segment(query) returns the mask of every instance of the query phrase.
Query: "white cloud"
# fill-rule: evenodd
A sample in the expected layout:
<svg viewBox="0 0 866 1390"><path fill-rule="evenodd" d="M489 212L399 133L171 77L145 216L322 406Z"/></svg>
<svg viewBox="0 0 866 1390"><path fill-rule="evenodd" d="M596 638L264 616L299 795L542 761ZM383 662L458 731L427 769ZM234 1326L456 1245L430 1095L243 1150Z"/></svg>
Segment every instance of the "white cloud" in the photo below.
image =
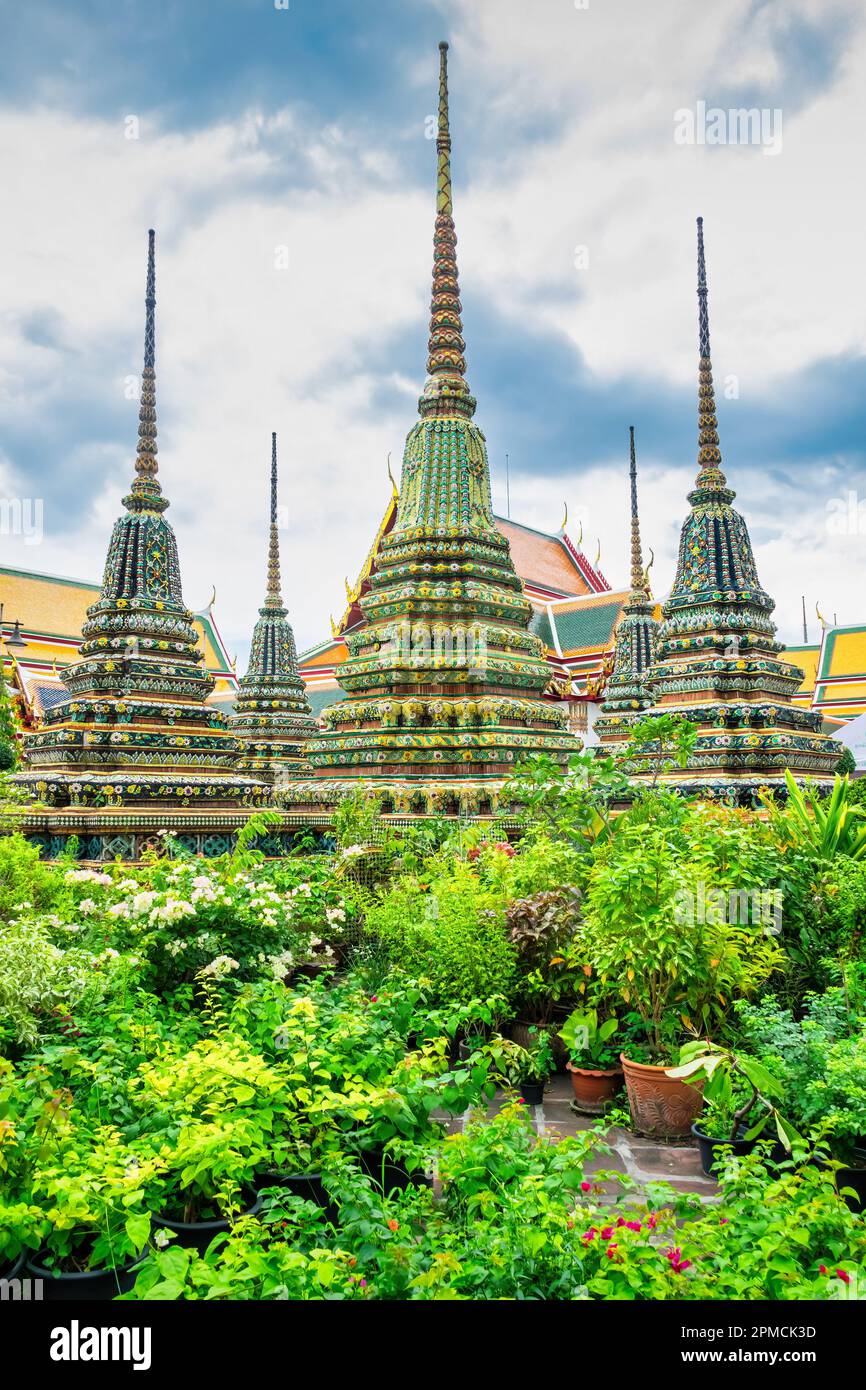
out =
<svg viewBox="0 0 866 1390"><path fill-rule="evenodd" d="M17 412L58 409L66 370L89 370L93 393L113 406L140 365L145 228L158 229L158 387L161 475L178 535L187 601L201 604L216 584L218 617L230 649L242 648L262 595L270 430L280 432L281 500L292 519L283 537L284 588L301 647L328 634L327 615L344 607L343 576L359 569L389 495L384 456L391 450L395 474L422 377L432 224L432 144L429 196L402 187L393 153L365 132L312 124L289 106L183 134L163 129L157 116L141 112L141 139L125 140L122 123L75 117L47 108L0 112L0 161L9 172L0 231L0 394ZM673 111L753 82L767 93L779 79L778 34L793 16L829 21L853 7L816 0L703 7L662 0L651 4L597 3L449 0L455 189L462 280L512 322L559 333L600 380L657 379L661 387L693 380L695 371L694 216L706 218L716 376L736 373L745 400L829 355L864 352L861 139L866 113L866 24L853 30L838 80L801 108L784 113L784 152L678 147L673 140ZM728 458L729 475L757 535L759 573L778 602L783 632L794 640L801 587L850 619L866 586L863 544L844 553L824 528L824 499L764 487L760 470L777 461ZM586 452L578 438L571 477L512 476L512 515L553 530L567 496L574 517L584 505L589 558L600 535L603 567L616 587L627 574L626 478ZM126 453L72 438L52 468L74 477L84 450L104 482L76 534L52 531L49 497L42 548L3 546L20 563L98 579L113 518L131 474L136 407L130 402ZM643 533L656 550L656 586L669 588L692 469L645 456L641 461ZM473 125L485 139L502 132L501 146L468 184L465 134ZM40 312L56 315L58 347L39 347L21 335L20 322ZM416 328L419 358L371 368L371 355ZM506 134L539 117L556 127L545 141L509 141ZM411 74L435 96L435 55L414 63ZM404 398L392 415L372 404L381 391ZM577 244L590 248L589 269L572 267ZM275 270L275 248L288 248L288 269ZM388 135L397 146L410 137L406 128Z"/></svg>

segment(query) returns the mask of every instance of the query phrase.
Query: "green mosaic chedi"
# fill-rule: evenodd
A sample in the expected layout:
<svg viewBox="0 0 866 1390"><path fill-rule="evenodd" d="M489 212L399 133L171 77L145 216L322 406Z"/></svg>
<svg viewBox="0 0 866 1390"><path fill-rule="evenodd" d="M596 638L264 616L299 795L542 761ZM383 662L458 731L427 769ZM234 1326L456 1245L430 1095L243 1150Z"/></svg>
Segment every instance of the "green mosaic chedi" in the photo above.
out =
<svg viewBox="0 0 866 1390"><path fill-rule="evenodd" d="M419 403L419 419L406 438L398 509L394 527L382 541L370 590L360 602L369 625L348 637L349 655L336 674L349 697L325 712L326 730L308 744L312 780L290 784L282 794L286 805L332 804L361 778L373 778L386 810L483 812L495 806L502 783L520 758L543 750L562 760L580 745L566 730L562 711L542 697L550 675L541 640L528 629L533 611L493 518L485 438L473 419L476 404L466 380L452 204L446 44L440 50L436 222L427 379Z"/></svg>
<svg viewBox="0 0 866 1390"><path fill-rule="evenodd" d="M698 218L699 393L699 470L694 490L687 495L692 508L682 528L674 587L664 607L658 635L657 657L649 676L655 702L647 714L681 713L698 726L697 742L686 767L663 771L662 779L710 795L752 801L762 787L783 788L785 769L826 780L831 778L841 747L820 731L821 715L790 703L802 680L804 672L784 659L771 616L775 603L760 586L746 521L731 505L734 498L722 468L711 365L707 286L702 221ZM653 771L652 758L635 766L637 772L647 776Z"/></svg>
<svg viewBox="0 0 866 1390"><path fill-rule="evenodd" d="M272 434L270 520L266 596L254 629L247 672L241 680L233 727L242 742L241 768L273 781L287 770L304 770L303 750L305 742L316 730L317 726L299 672L295 639L281 595L277 502L277 457L276 434Z"/></svg>
<svg viewBox="0 0 866 1390"><path fill-rule="evenodd" d="M27 737L25 749L28 771L18 779L39 799L56 806L143 807L253 806L267 799L265 784L236 774L239 743L232 734L228 716L205 702L215 683L206 670L192 614L183 601L175 533L163 514L168 506L158 479L155 380L155 236L150 230L145 303L145 343L134 481L124 501L125 513L114 524L99 599L88 610L77 660L62 673L71 699L47 712L41 729Z"/></svg>
<svg viewBox="0 0 866 1390"><path fill-rule="evenodd" d="M631 591L617 627L614 666L594 728L603 744L616 744L628 739L631 726L652 703L649 673L655 656L657 625L654 618L654 604L650 590L648 570L643 564L637 494L637 473L634 428L630 427L631 561Z"/></svg>

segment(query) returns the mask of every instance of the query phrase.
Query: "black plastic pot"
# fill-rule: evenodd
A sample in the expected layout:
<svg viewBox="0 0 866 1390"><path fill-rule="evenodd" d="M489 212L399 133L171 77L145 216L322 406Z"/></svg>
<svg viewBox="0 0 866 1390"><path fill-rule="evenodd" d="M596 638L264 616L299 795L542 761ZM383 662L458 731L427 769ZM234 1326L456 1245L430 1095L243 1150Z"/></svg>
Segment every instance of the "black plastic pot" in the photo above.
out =
<svg viewBox="0 0 866 1390"><path fill-rule="evenodd" d="M42 1281L42 1297L47 1301L109 1301L132 1289L143 1259L139 1258L123 1268L65 1273L49 1269L39 1264L40 1254L26 1262L27 1278Z"/></svg>
<svg viewBox="0 0 866 1390"><path fill-rule="evenodd" d="M308 962L295 968L292 974L292 979L301 979L314 980L319 978L325 973L326 966L317 962Z"/></svg>
<svg viewBox="0 0 866 1390"><path fill-rule="evenodd" d="M534 1082L526 1081L521 1083L519 1088L521 1096L527 1105L540 1105L543 1099L544 1087L544 1082Z"/></svg>
<svg viewBox="0 0 866 1390"><path fill-rule="evenodd" d="M318 1205L325 1213L328 1220L335 1224L339 1221L339 1209L332 1200L325 1187L320 1173L307 1173L301 1174L275 1170L271 1170L261 1174L259 1196L261 1200L263 1189L276 1187L290 1192L295 1195Z"/></svg>
<svg viewBox="0 0 866 1390"><path fill-rule="evenodd" d="M733 1151L736 1155L744 1155L749 1153L754 1149L757 1139L739 1138L733 1141L729 1139L718 1139L710 1137L702 1131L697 1123L692 1123L691 1132L697 1141L700 1154L702 1172L707 1176L714 1177L713 1164L720 1154L720 1150L724 1149Z"/></svg>
<svg viewBox="0 0 866 1390"><path fill-rule="evenodd" d="M152 1226L163 1228L174 1233L177 1239L176 1243L187 1248L194 1248L202 1255L216 1236L227 1232L230 1228L230 1222L222 1219L187 1223L174 1221L160 1216L152 1216ZM261 1207L261 1198L251 1189L245 1189L243 1195L247 1205L242 1215L257 1215Z"/></svg>
<svg viewBox="0 0 866 1390"><path fill-rule="evenodd" d="M410 1171L387 1156L382 1148L360 1152L358 1157L362 1170L387 1193L395 1189L404 1190L411 1186L432 1186L432 1179L421 1170Z"/></svg>
<svg viewBox="0 0 866 1390"><path fill-rule="evenodd" d="M21 1277L27 1258L27 1253L23 1249L14 1260L0 1267L0 1280L11 1280Z"/></svg>

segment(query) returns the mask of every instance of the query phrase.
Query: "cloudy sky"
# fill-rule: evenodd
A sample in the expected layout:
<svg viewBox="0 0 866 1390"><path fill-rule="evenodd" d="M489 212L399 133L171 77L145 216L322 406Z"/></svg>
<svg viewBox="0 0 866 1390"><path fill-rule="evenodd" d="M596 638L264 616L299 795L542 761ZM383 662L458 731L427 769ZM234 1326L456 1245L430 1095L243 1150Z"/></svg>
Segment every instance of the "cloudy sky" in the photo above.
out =
<svg viewBox="0 0 866 1390"><path fill-rule="evenodd" d="M586 549L617 587L627 578L627 425L636 425L644 538L656 550L655 590L668 592L696 456L695 215L705 216L714 361L724 465L751 528L762 583L775 596L781 637L800 639L800 595L840 622L866 619L866 278L864 263L863 131L866 127L866 12L859 0L653 0L287 0L47 0L25 7L2 0L0 71L0 498L44 498L43 540L0 534L2 561L95 581L133 464L137 406L128 389L141 364L146 228L157 228L157 386L161 478L178 536L186 602L201 608L216 585L216 612L229 649L242 657L263 591L270 430L280 434L284 588L301 648L324 638L365 555L389 494L385 458L398 465L423 379L429 294L435 150L428 119L435 110L439 38L449 39L454 189L469 379L489 446L496 509L505 512L505 454L510 456L512 518L555 531L567 500L573 537L582 521ZM713 113L763 109L764 133L749 144Z"/></svg>

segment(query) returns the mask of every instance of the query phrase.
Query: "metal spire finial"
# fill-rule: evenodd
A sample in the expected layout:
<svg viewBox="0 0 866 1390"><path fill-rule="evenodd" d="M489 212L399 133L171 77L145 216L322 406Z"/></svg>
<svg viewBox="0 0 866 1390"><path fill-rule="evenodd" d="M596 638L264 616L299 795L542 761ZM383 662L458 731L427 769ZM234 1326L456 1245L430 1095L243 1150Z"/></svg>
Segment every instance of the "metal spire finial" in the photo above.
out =
<svg viewBox="0 0 866 1390"><path fill-rule="evenodd" d="M145 330L143 367L141 380L138 435L135 468L136 477L129 497L123 500L131 510L164 510L168 504L161 496L161 488L156 476L158 470L155 381L155 232L151 228L148 233L148 250L145 305Z"/></svg>
<svg viewBox="0 0 866 1390"><path fill-rule="evenodd" d="M698 267L699 387L698 397L699 439L697 489L727 490L726 478L722 470L722 457L720 452L711 364L708 307L708 293L703 234L703 217L697 217Z"/></svg>
<svg viewBox="0 0 866 1390"><path fill-rule="evenodd" d="M426 382L419 403L421 416L438 415L472 417L476 404L465 379L465 345L462 335L461 305L459 291L451 180L451 152L447 76L447 43L440 43L439 100L437 135L437 174L433 277Z"/></svg>
<svg viewBox="0 0 866 1390"><path fill-rule="evenodd" d="M277 519L277 435L273 431L270 482L270 523L267 580L267 588L265 606L270 609L283 607L280 583L280 564Z"/></svg>
<svg viewBox="0 0 866 1390"><path fill-rule="evenodd" d="M630 442L630 483L631 505L631 577L632 599L639 600L645 594L645 572L643 564L639 522L637 491L637 472L634 427L629 426Z"/></svg>
<svg viewBox="0 0 866 1390"><path fill-rule="evenodd" d="M440 57L438 121L437 137L437 213L453 216L450 159L451 142L450 135L447 75L447 59L448 43L444 41L439 43Z"/></svg>

